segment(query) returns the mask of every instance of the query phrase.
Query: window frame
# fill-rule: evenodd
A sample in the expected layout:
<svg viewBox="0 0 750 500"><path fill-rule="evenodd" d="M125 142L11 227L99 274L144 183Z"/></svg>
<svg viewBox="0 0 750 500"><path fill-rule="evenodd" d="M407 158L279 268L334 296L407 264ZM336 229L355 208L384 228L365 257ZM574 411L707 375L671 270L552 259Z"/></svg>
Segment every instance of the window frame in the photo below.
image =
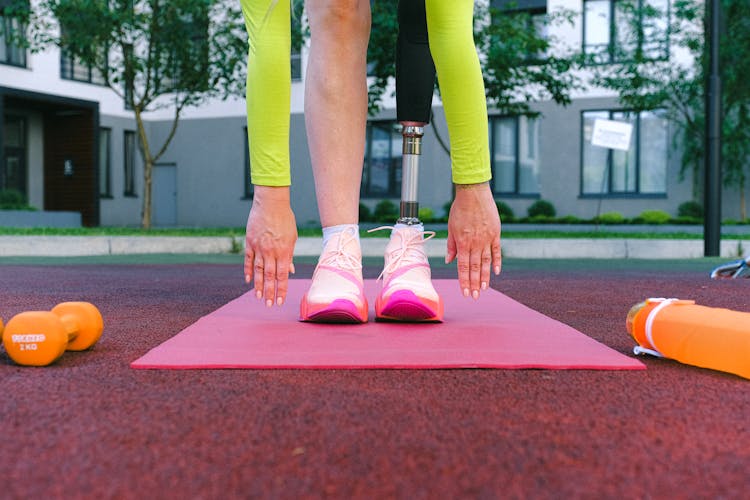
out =
<svg viewBox="0 0 750 500"><path fill-rule="evenodd" d="M489 121L488 125L490 154L490 165L492 176L490 183L491 190L495 198L514 198L537 199L541 198L541 192L539 184L537 182L537 192L531 193L524 193L520 192L521 178L521 159L520 122L522 115L516 115L498 114L488 116ZM514 191L496 191L495 182L498 176L496 174L495 152L496 146L496 136L495 129L496 123L505 119L513 119L514 135L514 160L513 175ZM536 155L537 161L540 161L539 154L539 148L536 148ZM526 117L527 120L536 120L536 118L532 118Z"/></svg>
<svg viewBox="0 0 750 500"><path fill-rule="evenodd" d="M372 120L367 122L365 152L362 180L360 186L361 199L399 199L401 195L401 184L400 180L396 174L396 170L402 168L402 155L401 151L395 158L393 152L393 134L389 143L388 191L381 193L370 193L370 186L372 178L370 171L372 159L372 136L374 126L390 126L392 133L398 130L400 125L398 121L394 119L384 119L380 120ZM394 160L398 160L398 165L394 169ZM402 136L397 132L399 137Z"/></svg>
<svg viewBox="0 0 750 500"><path fill-rule="evenodd" d="M135 131L131 130L123 130L123 171L124 175L123 180L123 196L129 198L137 198L138 196L136 190L136 162L137 136ZM128 151L129 145L128 137L132 137L132 151ZM131 176L127 175L130 170Z"/></svg>
<svg viewBox="0 0 750 500"><path fill-rule="evenodd" d="M109 127L99 127L99 173L100 179L99 188L100 192L99 195L100 199L113 199L112 188L112 129ZM102 158L102 135L106 132L106 158ZM105 187L105 191L102 193L102 183ZM102 167L104 167L103 172Z"/></svg>
<svg viewBox="0 0 750 500"><path fill-rule="evenodd" d="M303 71L302 66L302 44L296 45L293 38L291 49L290 59L291 81L294 82L298 82L302 81L302 75ZM295 13L291 16L291 29L293 33L302 31L301 12L299 14Z"/></svg>
<svg viewBox="0 0 750 500"><path fill-rule="evenodd" d="M579 199L622 198L655 199L663 199L668 197L669 144L670 132L667 128L665 150L666 154L665 163L665 175L664 192L641 192L640 182L642 173L641 148L641 114L645 112L656 112L662 109L641 110L617 108L607 108L603 109L586 109L580 111L580 130L579 189ZM620 113L635 113L636 115L632 139L634 143L636 186L635 191L612 191L613 150L607 147L607 162L605 169L607 177L606 192L584 193L584 157L586 144L584 130L586 113L607 113L609 121L613 119L613 114Z"/></svg>
<svg viewBox="0 0 750 500"><path fill-rule="evenodd" d="M0 151L0 158L3 159L2 171L0 171L0 190L10 189L14 189L20 192L28 198L29 183L28 160L28 119L26 116L10 113L0 117L0 134L2 134L4 140L3 147ZM20 186L16 187L8 187L6 174L7 176L5 160L13 149L18 152L22 152L19 168L20 172L19 181ZM5 128L10 123L14 123L18 125L19 143L15 145L10 145L5 134Z"/></svg>
<svg viewBox="0 0 750 500"><path fill-rule="evenodd" d="M93 65L84 64L76 60L76 57L68 52L64 47L60 47L60 78L64 80L90 84L100 86L107 87L106 75L98 74L97 68ZM88 75L85 77L76 77L76 68L82 69Z"/></svg>
<svg viewBox="0 0 750 500"><path fill-rule="evenodd" d="M0 8L0 21L3 25L0 35L5 48L5 57L0 60L0 64L20 68L28 68L28 56L27 49L14 43L10 39L9 33L15 34L20 30L23 34L23 38L26 39L26 32L27 26L16 17L6 15L4 8ZM19 54L21 61L17 62L13 60L12 54ZM17 25L12 29L9 28L15 20Z"/></svg>
<svg viewBox="0 0 750 500"><path fill-rule="evenodd" d="M643 19L642 15L646 0L631 0L638 3L638 30L635 51L632 56L617 56L620 43L617 38L617 28L616 3L628 0L582 0L582 26L581 51L584 56L596 60L586 62L590 66L628 63L637 61L639 55L642 60L655 61L666 61L670 60L671 45L669 25L671 20L671 0L666 0L666 27L664 39L656 40L657 44L665 46L658 57L645 57L644 46L650 44L653 40L646 40L643 27ZM587 28L587 21L586 8L587 4L594 1L607 1L609 9L608 41L606 48L601 54L591 53L587 50L593 45L587 44L586 36Z"/></svg>

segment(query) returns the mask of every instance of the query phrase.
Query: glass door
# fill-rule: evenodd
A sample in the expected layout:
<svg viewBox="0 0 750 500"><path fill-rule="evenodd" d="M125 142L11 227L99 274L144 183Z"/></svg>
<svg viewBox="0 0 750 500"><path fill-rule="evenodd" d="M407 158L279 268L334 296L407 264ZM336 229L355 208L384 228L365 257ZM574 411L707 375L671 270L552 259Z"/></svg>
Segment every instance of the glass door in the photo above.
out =
<svg viewBox="0 0 750 500"><path fill-rule="evenodd" d="M6 116L4 123L4 138L5 146L4 156L5 160L0 173L0 190L14 190L20 192L27 200L26 143L26 126L24 117L10 116Z"/></svg>

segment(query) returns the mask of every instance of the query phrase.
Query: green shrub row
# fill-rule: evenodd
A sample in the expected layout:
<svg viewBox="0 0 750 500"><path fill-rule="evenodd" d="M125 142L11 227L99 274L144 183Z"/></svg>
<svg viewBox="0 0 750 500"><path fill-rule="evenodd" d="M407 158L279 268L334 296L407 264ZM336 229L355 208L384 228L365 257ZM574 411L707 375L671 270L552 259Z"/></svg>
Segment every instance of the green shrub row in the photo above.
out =
<svg viewBox="0 0 750 500"><path fill-rule="evenodd" d="M571 215L556 217L556 210L553 204L545 200L537 200L528 207L526 217L517 217L511 207L503 201L495 201L502 222L541 223L587 224L647 224L651 225L668 224L701 224L703 220L703 208L700 203L693 201L684 202L678 208L678 215L675 219L669 213L659 210L646 210L634 218L627 218L617 211L603 213L593 219L582 219ZM381 200L372 210L364 204L360 204L360 220L364 222L378 222L391 223L399 217L399 207L393 202L389 200ZM419 217L423 222L434 223L447 222L451 201L443 205L443 215L438 217L430 207L423 207L419 209ZM728 220L723 224L739 224L743 222Z"/></svg>

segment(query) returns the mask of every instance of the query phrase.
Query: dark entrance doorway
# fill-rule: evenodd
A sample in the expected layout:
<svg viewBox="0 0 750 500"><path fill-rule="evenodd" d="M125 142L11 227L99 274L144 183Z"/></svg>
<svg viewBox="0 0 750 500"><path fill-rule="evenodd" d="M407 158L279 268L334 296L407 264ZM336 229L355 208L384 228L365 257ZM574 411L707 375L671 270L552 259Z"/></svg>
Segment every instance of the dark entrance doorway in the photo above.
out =
<svg viewBox="0 0 750 500"><path fill-rule="evenodd" d="M80 213L83 225L94 226L99 225L99 174L98 153L99 119L98 103L4 87L0 87L0 115L2 126L0 130L0 189L15 189L22 192L28 199L32 194L43 199L43 205L37 208L49 211L71 211ZM27 164L29 152L33 152L44 163L40 166ZM41 150L30 150L29 136L40 139ZM39 123L29 118L32 114L41 118ZM41 193L29 193L40 187Z"/></svg>

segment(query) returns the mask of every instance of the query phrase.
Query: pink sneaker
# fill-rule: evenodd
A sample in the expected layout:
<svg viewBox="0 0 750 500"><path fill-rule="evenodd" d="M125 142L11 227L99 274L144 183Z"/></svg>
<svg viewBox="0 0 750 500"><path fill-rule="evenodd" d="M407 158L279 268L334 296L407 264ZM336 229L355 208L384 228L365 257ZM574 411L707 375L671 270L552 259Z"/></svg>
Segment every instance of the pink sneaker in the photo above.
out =
<svg viewBox="0 0 750 500"><path fill-rule="evenodd" d="M314 273L310 288L304 296L300 305L300 321L335 323L365 323L368 319L368 306L363 287L361 250L353 229L333 235L324 249Z"/></svg>
<svg viewBox="0 0 750 500"><path fill-rule="evenodd" d="M443 318L443 301L432 285L430 266L424 250L424 241L431 239L436 233L429 231L423 232L416 228L407 226L393 230L385 252L385 265L382 273L383 287L376 300L375 309L377 320L384 320L414 322L440 322Z"/></svg>

